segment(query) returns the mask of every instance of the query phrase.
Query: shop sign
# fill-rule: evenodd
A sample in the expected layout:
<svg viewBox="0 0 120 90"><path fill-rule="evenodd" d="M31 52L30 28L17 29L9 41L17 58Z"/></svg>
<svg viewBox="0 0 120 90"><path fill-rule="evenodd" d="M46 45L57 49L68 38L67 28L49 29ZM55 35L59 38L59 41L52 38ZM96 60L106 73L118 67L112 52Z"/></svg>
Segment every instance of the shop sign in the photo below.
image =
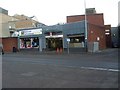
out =
<svg viewBox="0 0 120 90"><path fill-rule="evenodd" d="M42 29L33 29L31 30L25 30L19 31L19 36L23 36L32 35L37 35L42 34Z"/></svg>
<svg viewBox="0 0 120 90"><path fill-rule="evenodd" d="M66 42L70 42L70 38L65 39L68 41Z"/></svg>

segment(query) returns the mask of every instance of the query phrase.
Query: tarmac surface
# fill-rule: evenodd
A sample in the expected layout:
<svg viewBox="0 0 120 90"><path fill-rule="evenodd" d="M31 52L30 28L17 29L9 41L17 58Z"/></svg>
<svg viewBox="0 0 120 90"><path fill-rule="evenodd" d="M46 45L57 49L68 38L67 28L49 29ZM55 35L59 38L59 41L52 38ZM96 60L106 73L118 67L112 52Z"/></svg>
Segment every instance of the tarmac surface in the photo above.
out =
<svg viewBox="0 0 120 90"><path fill-rule="evenodd" d="M46 52L42 53L36 52L27 52L9 53L5 53L2 57L2 83L2 87L5 88L118 88L118 71L119 73L118 64L119 64L118 59L118 49L109 49L95 53L69 53L71 54L64 53L58 54L55 52Z"/></svg>

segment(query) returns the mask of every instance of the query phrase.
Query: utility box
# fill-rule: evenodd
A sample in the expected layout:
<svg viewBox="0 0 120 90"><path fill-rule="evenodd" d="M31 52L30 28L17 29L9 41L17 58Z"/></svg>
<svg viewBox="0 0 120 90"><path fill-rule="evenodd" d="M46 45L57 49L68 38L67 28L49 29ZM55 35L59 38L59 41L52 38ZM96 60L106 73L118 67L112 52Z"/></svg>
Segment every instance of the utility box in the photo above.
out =
<svg viewBox="0 0 120 90"><path fill-rule="evenodd" d="M99 51L99 42L89 42L88 45L88 52L95 52Z"/></svg>

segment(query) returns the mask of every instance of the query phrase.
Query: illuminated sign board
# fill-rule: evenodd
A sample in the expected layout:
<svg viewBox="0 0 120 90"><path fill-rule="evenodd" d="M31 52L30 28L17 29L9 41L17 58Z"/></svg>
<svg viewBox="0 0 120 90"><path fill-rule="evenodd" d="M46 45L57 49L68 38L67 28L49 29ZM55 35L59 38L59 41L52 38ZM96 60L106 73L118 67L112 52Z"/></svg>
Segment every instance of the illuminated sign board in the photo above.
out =
<svg viewBox="0 0 120 90"><path fill-rule="evenodd" d="M19 36L23 36L32 35L37 35L42 34L42 29L31 29L29 30L23 30L19 31Z"/></svg>

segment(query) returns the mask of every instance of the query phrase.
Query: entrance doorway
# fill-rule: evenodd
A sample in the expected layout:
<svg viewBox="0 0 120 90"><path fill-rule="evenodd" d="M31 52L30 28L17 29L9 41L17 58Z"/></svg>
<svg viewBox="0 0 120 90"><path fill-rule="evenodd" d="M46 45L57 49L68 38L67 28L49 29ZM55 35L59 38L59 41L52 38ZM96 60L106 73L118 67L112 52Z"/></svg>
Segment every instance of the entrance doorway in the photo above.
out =
<svg viewBox="0 0 120 90"><path fill-rule="evenodd" d="M63 38L61 37L57 37L59 38L46 38L46 48L49 50L56 50L58 48L63 48Z"/></svg>

